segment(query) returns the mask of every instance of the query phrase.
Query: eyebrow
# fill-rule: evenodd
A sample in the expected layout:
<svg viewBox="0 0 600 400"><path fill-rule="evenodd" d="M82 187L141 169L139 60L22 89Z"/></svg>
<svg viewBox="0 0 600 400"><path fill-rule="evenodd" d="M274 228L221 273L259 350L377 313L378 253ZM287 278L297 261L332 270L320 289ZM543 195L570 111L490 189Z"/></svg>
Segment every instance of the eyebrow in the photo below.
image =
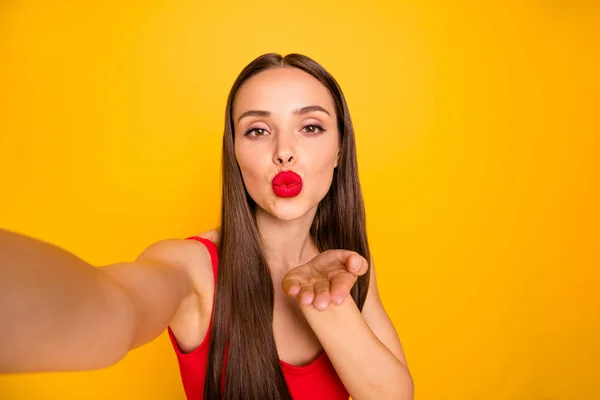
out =
<svg viewBox="0 0 600 400"><path fill-rule="evenodd" d="M309 105L311 106L306 106L292 111L292 114L296 116L303 115L308 113L317 111L325 113L330 116L330 113L326 109L318 105ZM242 119L246 117L254 116L261 117L269 117L271 114L271 112L263 110L249 110L240 115L238 122Z"/></svg>

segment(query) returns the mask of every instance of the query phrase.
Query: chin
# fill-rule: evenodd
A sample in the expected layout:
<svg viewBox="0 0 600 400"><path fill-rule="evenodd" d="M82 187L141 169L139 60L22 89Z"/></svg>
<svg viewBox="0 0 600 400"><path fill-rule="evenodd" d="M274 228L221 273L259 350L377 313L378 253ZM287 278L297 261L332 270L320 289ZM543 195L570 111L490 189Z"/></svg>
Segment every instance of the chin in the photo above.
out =
<svg viewBox="0 0 600 400"><path fill-rule="evenodd" d="M304 201L299 198L289 199L276 198L274 201L270 201L265 204L256 203L258 208L260 208L262 212L266 213L279 220L286 221L292 221L297 220L307 215L312 208Z"/></svg>
<svg viewBox="0 0 600 400"><path fill-rule="evenodd" d="M309 210L307 208L300 205L290 205L276 205L269 210L269 214L270 214L276 218L285 221L291 221L296 220L301 218L307 214Z"/></svg>

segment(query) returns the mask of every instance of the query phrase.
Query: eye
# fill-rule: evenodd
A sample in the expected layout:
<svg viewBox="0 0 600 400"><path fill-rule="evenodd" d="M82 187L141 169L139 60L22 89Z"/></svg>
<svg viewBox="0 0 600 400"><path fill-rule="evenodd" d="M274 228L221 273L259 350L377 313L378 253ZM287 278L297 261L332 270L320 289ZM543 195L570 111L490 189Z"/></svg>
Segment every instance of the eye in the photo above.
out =
<svg viewBox="0 0 600 400"><path fill-rule="evenodd" d="M265 136L269 134L267 130L262 128L251 128L246 131L245 136L249 136L250 138L255 139Z"/></svg>
<svg viewBox="0 0 600 400"><path fill-rule="evenodd" d="M308 125L303 128L302 131L308 133L312 135L324 132L325 131L322 126L314 124L310 124L312 125Z"/></svg>

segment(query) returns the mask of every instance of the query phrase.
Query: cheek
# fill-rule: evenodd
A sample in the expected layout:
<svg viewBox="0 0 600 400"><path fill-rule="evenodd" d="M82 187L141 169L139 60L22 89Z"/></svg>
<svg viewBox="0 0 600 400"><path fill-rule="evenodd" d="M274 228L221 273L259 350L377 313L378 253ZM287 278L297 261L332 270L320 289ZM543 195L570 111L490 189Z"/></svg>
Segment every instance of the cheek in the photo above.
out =
<svg viewBox="0 0 600 400"><path fill-rule="evenodd" d="M317 146L313 146L309 155L311 160L311 164L320 170L329 170L333 169L336 165L337 154L339 146L337 141L330 140Z"/></svg>
<svg viewBox="0 0 600 400"><path fill-rule="evenodd" d="M332 181L337 155L337 144L332 144L334 145L323 146L317 149L313 149L309 162L312 167L312 172L315 179L315 188L318 192L319 196L324 196L328 191Z"/></svg>
<svg viewBox="0 0 600 400"><path fill-rule="evenodd" d="M240 149L236 148L235 155L242 174L243 181L251 197L258 188L263 176L262 171L265 169L261 167L261 161L256 153L243 148Z"/></svg>

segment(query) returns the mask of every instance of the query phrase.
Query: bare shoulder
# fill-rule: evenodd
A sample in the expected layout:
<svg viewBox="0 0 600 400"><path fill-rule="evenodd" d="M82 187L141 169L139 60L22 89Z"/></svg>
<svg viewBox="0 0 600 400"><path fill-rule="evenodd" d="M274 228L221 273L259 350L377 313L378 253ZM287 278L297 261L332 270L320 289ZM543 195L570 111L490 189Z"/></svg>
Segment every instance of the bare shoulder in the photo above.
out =
<svg viewBox="0 0 600 400"><path fill-rule="evenodd" d="M206 246L199 242L194 240L187 240L179 238L168 238L153 243L143 250L136 260L136 262L149 263L160 263L180 267L190 275L197 292L206 284L207 279L212 281L212 267L210 255ZM211 240L218 245L219 235L218 228L195 235Z"/></svg>
<svg viewBox="0 0 600 400"><path fill-rule="evenodd" d="M215 228L215 229L204 232L200 234L196 235L197 236L211 240L214 243L218 246L220 241L220 232L219 228Z"/></svg>
<svg viewBox="0 0 600 400"><path fill-rule="evenodd" d="M205 245L195 240L178 240L178 243L174 244L175 249L181 253L179 257L184 258L188 269L191 273L196 293L183 300L170 324L173 333L180 350L187 353L197 348L203 340L208 329L210 318L214 293L214 276L212 270L212 265L209 252ZM195 235L209 240L218 245L219 239L219 232L215 229Z"/></svg>

